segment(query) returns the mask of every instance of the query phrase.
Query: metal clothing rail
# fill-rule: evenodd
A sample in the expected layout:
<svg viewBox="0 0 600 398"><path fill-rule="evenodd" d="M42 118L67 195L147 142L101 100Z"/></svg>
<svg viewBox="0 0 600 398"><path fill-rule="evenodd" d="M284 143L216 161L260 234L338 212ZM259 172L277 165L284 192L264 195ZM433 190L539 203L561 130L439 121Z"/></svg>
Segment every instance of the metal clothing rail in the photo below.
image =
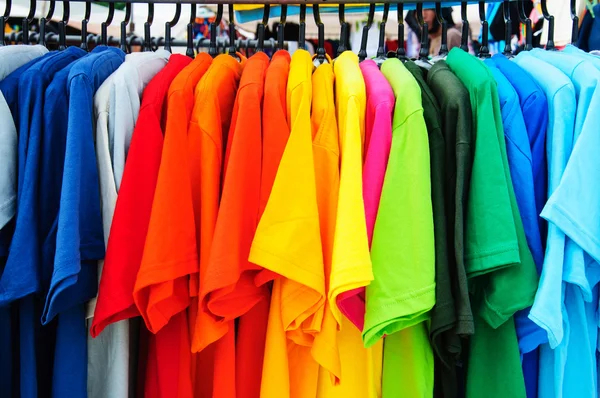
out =
<svg viewBox="0 0 600 398"><path fill-rule="evenodd" d="M250 39L239 39L235 40L235 49L256 49L258 44L258 40ZM13 33L4 35L6 43L19 43L23 42L23 32ZM127 38L127 43L128 47L135 46L145 47L144 37L133 36ZM198 39L194 41L194 48L210 48L210 39ZM67 35L65 38L67 44L73 45L82 43L80 35ZM152 38L151 44L154 49L163 47L166 43L164 37ZM225 38L218 38L216 44L218 49L226 49L230 47L230 41ZM263 48L268 49L274 49L279 48L275 39L264 40ZM58 34L46 34L46 43L58 44L60 43ZM179 39L172 39L170 42L171 46L178 47L187 47L187 40ZM29 43L40 43L40 34L36 32L30 32L29 37ZM109 36L107 39L107 45L119 46L121 40L117 37ZM95 35L90 35L87 40L87 44L101 44L100 38ZM287 43L284 43L284 48L287 49Z"/></svg>

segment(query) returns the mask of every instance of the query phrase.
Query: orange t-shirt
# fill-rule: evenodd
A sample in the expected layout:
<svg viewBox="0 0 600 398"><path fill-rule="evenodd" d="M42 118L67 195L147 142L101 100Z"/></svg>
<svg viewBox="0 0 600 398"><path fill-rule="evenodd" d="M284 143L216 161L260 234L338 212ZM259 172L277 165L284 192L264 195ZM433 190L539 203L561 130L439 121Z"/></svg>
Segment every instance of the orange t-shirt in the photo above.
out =
<svg viewBox="0 0 600 398"><path fill-rule="evenodd" d="M200 334L207 332L205 342L209 344L219 336L211 335L210 331L241 317L238 326L236 348L236 360L237 398L259 396L264 344L268 313L269 290L267 286L256 287L253 279L261 267L247 261L250 247L258 221L261 175L262 147L261 111L265 74L270 60L264 52L258 52L247 61L243 70L233 109L223 168L223 186L210 254L201 283L201 297L206 299L199 304L203 314L198 316L197 327Z"/></svg>
<svg viewBox="0 0 600 398"><path fill-rule="evenodd" d="M210 278L215 277L207 271L219 207L225 149L236 95L243 68L246 61L243 57L241 63L227 54L221 54L214 59L211 66L197 85L195 91L195 102L188 132L188 153L196 230L200 258L199 271L198 312L195 321L192 342L192 352L200 352L207 349L214 354L214 371L212 375L202 372L203 362L198 362L198 373L202 375L202 380L198 380L201 396L235 397L235 333L233 321L215 322L208 308L207 286ZM207 386L212 385L213 392L208 391Z"/></svg>
<svg viewBox="0 0 600 398"><path fill-rule="evenodd" d="M149 330L157 335L150 338L157 357L159 397L173 396L184 397L193 397L194 376L193 367L195 360L191 355L188 316L183 310L189 303L188 275L198 273L198 261L190 182L186 157L180 155L187 150L187 130L194 102L194 87L211 64L212 58L206 54L201 54L182 70L169 86L164 142L144 252L134 291L134 299ZM179 385L174 387L172 378L164 380L160 375L160 368L175 371L179 378Z"/></svg>

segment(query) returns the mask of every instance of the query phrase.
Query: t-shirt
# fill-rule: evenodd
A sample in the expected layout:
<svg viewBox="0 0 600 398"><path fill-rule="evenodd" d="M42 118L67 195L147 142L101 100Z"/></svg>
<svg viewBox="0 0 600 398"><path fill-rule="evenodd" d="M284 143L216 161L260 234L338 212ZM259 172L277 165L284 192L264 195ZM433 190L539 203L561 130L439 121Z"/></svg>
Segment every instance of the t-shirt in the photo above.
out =
<svg viewBox="0 0 600 398"><path fill-rule="evenodd" d="M542 364L544 368L540 380L540 390L549 395L549 386L554 387L554 395L572 391L578 395L590 395L595 396L597 392L596 351L598 335L596 330L598 324L596 312L598 300L594 298L595 294L594 289L600 278L600 266L595 260L593 252L589 252L580 245L581 231L589 231L589 227L579 221L574 226L572 220L588 218L594 213L583 214L585 203L580 200L576 207L565 200L572 200L572 193L564 198L565 189L579 189L580 185L562 188L562 197L552 194L542 214L549 221L560 229L566 236L562 280L568 284L564 285L564 295L567 329L566 337L553 352L543 354ZM559 54L548 55L535 51L533 55L558 68L570 78L574 86L577 100L577 108L573 133L573 148L576 147L582 134L591 134L596 118L593 112L587 111L596 107L600 100L600 73L592 63L573 55ZM547 372L549 362L555 362L552 371ZM595 205L590 204L587 208L594 212ZM564 186L562 178L559 187ZM571 164L571 157L566 165ZM561 371L560 366L565 366Z"/></svg>
<svg viewBox="0 0 600 398"><path fill-rule="evenodd" d="M461 359L463 342L462 338L474 334L474 322L471 307L465 267L464 249L465 227L464 222L468 197L473 159L473 140L472 117L469 93L459 79L452 72L444 61L437 61L427 74L427 83L439 103L442 120L442 131L445 142L446 187L445 200L448 220L447 225L448 242L452 242L454 255L448 258L454 307L448 311L455 314L451 331L445 335L446 341L444 350L437 351L436 364L436 396L443 396L447 398L456 397L458 393L456 366Z"/></svg>
<svg viewBox="0 0 600 398"><path fill-rule="evenodd" d="M59 70L84 54L81 49L62 54L50 53L43 57L37 58L16 69L0 83L0 89L6 97L8 106L13 109L11 121L14 119L18 133L18 143L15 154L18 160L17 197L18 204L16 209L14 234L0 281L0 306L4 306L20 299L14 310L18 307L18 319L19 349L18 373L20 377L20 396L27 397L37 396L38 392L50 388L50 381L52 373L52 349L45 349L47 344L53 344L53 328L46 328L40 334L39 319L40 315L38 299L30 293L46 292L49 276L42 267L40 225L48 215L40 211L40 186L44 183L40 165L40 160L43 155L42 138L44 134L44 91Z"/></svg>
<svg viewBox="0 0 600 398"><path fill-rule="evenodd" d="M210 323L226 324L241 316L236 333L236 397L255 397L260 395L261 375L267 324L269 290L267 286L257 287L254 282L255 276L261 268L247 260L250 248L259 219L262 146L262 108L265 74L270 60L265 53L259 52L251 57L244 66L232 111L229 132L223 131L223 141L227 139L223 163L222 188L210 254L202 280L205 286L201 289L206 295L206 303L199 303L211 318ZM222 117L229 117L230 110L219 107ZM229 68L233 58L228 56L225 67ZM212 327L198 324L203 329ZM217 178L217 193L219 183Z"/></svg>
<svg viewBox="0 0 600 398"><path fill-rule="evenodd" d="M589 53L587 53L584 51L573 45L569 44L564 47L562 51L567 54L569 54L578 58L586 60L593 63L596 68L600 70L600 58L597 52L593 51Z"/></svg>
<svg viewBox="0 0 600 398"><path fill-rule="evenodd" d="M147 86L144 94L136 128L134 132L126 166L123 177L123 183L117 199L108 242L102 277L100 281L99 292L90 333L96 338L106 326L117 321L137 316L139 313L134 303L132 294L143 251L159 167L161 163L163 137L161 123L163 112L163 106L171 81L192 61L183 56L173 56L166 65Z"/></svg>
<svg viewBox="0 0 600 398"><path fill-rule="evenodd" d="M64 168L59 211L53 272L41 323L47 323L59 314L55 357L54 374L52 389L55 396L86 396L87 364L86 333L84 303L95 295L97 290L97 260L104 256L104 248L97 169L93 139L93 94L103 82L124 60L124 53L118 49L109 48L91 54L75 64L70 71L67 83L69 105Z"/></svg>
<svg viewBox="0 0 600 398"><path fill-rule="evenodd" d="M549 118L547 136L548 174L548 195L552 194L560 182L564 169L573 146L573 133L576 109L576 100L575 89L569 79L558 69L537 59L530 54L525 54L516 58L515 62L525 70L545 92L548 103L548 109ZM556 294L557 284L562 285L562 281L565 241L565 235L553 224L549 222L546 246L546 253L540 281L534 304L528 317L545 330L548 334L549 345L540 346L539 395L544 391L551 394L561 388L555 390L554 380L561 382L556 376L563 373L554 368L554 364L563 362L560 357L555 361L553 357L554 353L550 348L555 347L562 341L565 334L564 324L564 296ZM552 378L548 386L543 386L543 380L548 380ZM557 288L562 290L562 286Z"/></svg>
<svg viewBox="0 0 600 398"><path fill-rule="evenodd" d="M369 245L371 244L372 236L379 205L380 198L392 140L392 117L394 102L393 92L389 84L375 63L369 59L359 64L365 83L367 96L365 121L366 125L364 145L365 149L363 172L363 199L365 207L365 215ZM341 293L338 300L338 306L344 315L361 331L364 325L365 303L365 287Z"/></svg>
<svg viewBox="0 0 600 398"><path fill-rule="evenodd" d="M341 324L342 316L337 303L339 294L367 286L373 278L373 273L369 250L369 244L367 234L362 182L362 166L365 132L366 88L358 63L358 57L350 51L346 51L337 58L334 65L336 80L336 110L338 125L341 157L340 168L340 180L333 251L332 268L328 293L329 304L337 321Z"/></svg>
<svg viewBox="0 0 600 398"><path fill-rule="evenodd" d="M541 269L544 256L536 208L533 177L532 158L524 118L519 104L518 95L507 79L494 65L488 58L485 62L492 74L497 85L498 94L501 110L509 165L511 178L514 183L515 195L527 242L537 269ZM532 351L542 344L547 342L546 332L527 318L528 312L526 311L515 316L516 327L521 353L527 353Z"/></svg>
<svg viewBox="0 0 600 398"><path fill-rule="evenodd" d="M0 230L12 219L16 212L17 196L17 133L15 123L9 107L3 94L0 92L0 111L2 123L0 125ZM42 56L49 50L42 46L28 46L14 45L0 48L0 82L12 72L30 61Z"/></svg>
<svg viewBox="0 0 600 398"><path fill-rule="evenodd" d="M491 58L495 65L509 81L519 96L519 100L524 118L530 146L535 195L536 210L538 217L538 222L544 246L547 229L546 222L539 216L547 200L547 187L548 183L546 153L546 135L548 120L548 107L546 97L543 91L539 86L517 63L510 60L500 53ZM536 261L539 273L541 273L541 265Z"/></svg>
<svg viewBox="0 0 600 398"><path fill-rule="evenodd" d="M118 111L109 113L109 128L108 132L110 153L114 172L114 178L117 191L120 187L124 166L138 114L139 114L142 92L151 79L165 66L171 54L167 50L160 49L155 52L132 53L126 56L126 61L115 73L111 85L110 102L111 108Z"/></svg>
<svg viewBox="0 0 600 398"><path fill-rule="evenodd" d="M531 254L528 248L511 180L497 89L490 71L479 60L459 49L452 49L447 59L448 64L470 92L475 138L475 149L467 219L466 263L468 275L472 281L473 300L477 313L475 334L471 342L467 380L467 395L480 393L485 390L498 396L525 396L525 391L517 341L512 315L517 311L531 305L537 285L537 275ZM495 340L503 343L493 350ZM505 218L497 218L499 214L505 214ZM495 123L490 129L490 121Z"/></svg>
<svg viewBox="0 0 600 398"><path fill-rule="evenodd" d="M431 182L428 132L423 115L421 91L417 82L400 60L391 57L382 64L381 70L393 89L396 100L393 119L392 145L383 188L378 216L375 225L371 251L374 279L366 289L367 304L363 337L365 346L372 345L385 335L382 394L386 396L429 396L433 394L433 352L427 336L426 322L430 320L430 311L435 303L435 290L434 229L431 196Z"/></svg>
<svg viewBox="0 0 600 398"><path fill-rule="evenodd" d="M96 127L95 144L100 186L104 238L107 245L117 197L117 188L115 184L115 177L121 178L123 172L113 172L108 138L117 131L125 131L131 136L135 122L138 117L142 93L147 84L166 63L171 53L166 54L154 53L146 53L130 54L125 57L125 61L100 87L94 97L94 103ZM125 396L134 388L129 382L134 376L129 368L131 354L135 355L136 349L130 346L130 324L125 320L111 326L95 339L88 335L88 397ZM88 317L93 316L96 300L92 299L88 304ZM144 62L144 77L140 78L136 67L141 67L140 60ZM99 261L99 278L100 280L104 261ZM111 117L120 122L111 126ZM157 55L141 57L146 54L156 54ZM116 94L115 98L111 98L111 94Z"/></svg>
<svg viewBox="0 0 600 398"><path fill-rule="evenodd" d="M0 81L5 78L17 69L29 62L48 53L48 49L41 45L10 45L0 48Z"/></svg>
<svg viewBox="0 0 600 398"><path fill-rule="evenodd" d="M172 55L167 64L149 83L144 91L139 115L133 135L121 186L115 207L114 216L109 237L105 264L100 282L98 299L90 333L95 338L108 324L139 315L132 296L135 280L141 261L154 195L163 146L163 122L169 86L192 60L182 55ZM149 336L149 345L147 363L139 362L139 368L145 370L145 390L158 395L175 391L177 381L190 373L180 372L179 364L190 357L181 354L189 353L189 341L185 319L172 319L169 328L165 328L158 334ZM198 57L196 62L201 64L202 57ZM161 363L160 371L155 364ZM167 109L186 109L175 107ZM181 349L187 340L187 346Z"/></svg>
<svg viewBox="0 0 600 398"><path fill-rule="evenodd" d="M318 366L310 353L314 335L320 328L325 297L325 278L316 189L310 113L312 94L311 74L313 66L310 54L304 50L297 50L292 57L286 95L288 122L291 132L276 175L267 205L257 227L249 257L250 261L280 275L273 284L265 349L261 390L261 397L314 397L318 379Z"/></svg>
<svg viewBox="0 0 600 398"><path fill-rule="evenodd" d="M456 334L453 329L457 320L454 299L452 292L452 278L448 260L450 256L447 233L445 193L447 189L445 185L447 181L445 160L446 150L446 145L442 131L441 111L433 93L425 81L424 71L413 62L408 62L404 64L413 75L421 88L424 116L429 136L429 144L431 168L431 184L434 231L436 272L435 276L436 284L436 302L431 314L431 323L429 331L434 350L441 360L445 360L453 355L454 347L457 343Z"/></svg>

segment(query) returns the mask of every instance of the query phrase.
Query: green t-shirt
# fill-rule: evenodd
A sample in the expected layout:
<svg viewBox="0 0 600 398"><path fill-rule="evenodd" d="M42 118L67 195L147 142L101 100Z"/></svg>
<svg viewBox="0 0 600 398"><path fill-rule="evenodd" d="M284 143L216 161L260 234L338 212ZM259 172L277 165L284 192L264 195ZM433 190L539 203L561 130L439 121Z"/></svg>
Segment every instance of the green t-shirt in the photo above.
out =
<svg viewBox="0 0 600 398"><path fill-rule="evenodd" d="M537 273L526 240L512 185L506 152L506 146L496 85L491 73L481 61L459 49L452 49L447 58L447 64L469 91L473 118L475 148L466 221L465 258L475 312L482 319L476 318L476 329L470 348L467 376L467 397L526 397L522 371L520 365L518 344L512 316L515 312L532 305L537 287ZM497 340L507 344L493 344ZM485 351L479 349L485 346Z"/></svg>
<svg viewBox="0 0 600 398"><path fill-rule="evenodd" d="M440 297L445 297L443 293L438 294L432 318L432 331L434 331L435 310L439 307L440 326L449 325L446 330L440 328L440 332L431 338L438 355L436 361L435 383L436 387L435 396L447 398L455 398L458 394L456 365L461 361L464 341L461 337L468 337L474 333L474 323L471 307L464 261L464 218L473 159L472 150L472 118L469 94L464 86L443 61L438 61L427 73L427 86L421 83L424 92L429 92L438 102L444 144L442 162L444 177L444 201L446 206L447 224L447 240L450 253L448 257L448 277L453 301L445 300L448 304L442 307ZM440 290L439 273L436 268L436 288ZM423 108L427 107L424 94ZM422 76L421 69L415 73Z"/></svg>
<svg viewBox="0 0 600 398"><path fill-rule="evenodd" d="M396 100L393 118L392 143L373 236L371 251L374 279L366 288L366 310L363 340L367 348L387 334L384 348L383 381L382 392L385 397L424 397L433 394L433 353L428 337L427 322L435 302L435 264L433 216L431 198L429 143L421 102L421 91L415 80L399 59L387 59L380 69L393 89Z"/></svg>

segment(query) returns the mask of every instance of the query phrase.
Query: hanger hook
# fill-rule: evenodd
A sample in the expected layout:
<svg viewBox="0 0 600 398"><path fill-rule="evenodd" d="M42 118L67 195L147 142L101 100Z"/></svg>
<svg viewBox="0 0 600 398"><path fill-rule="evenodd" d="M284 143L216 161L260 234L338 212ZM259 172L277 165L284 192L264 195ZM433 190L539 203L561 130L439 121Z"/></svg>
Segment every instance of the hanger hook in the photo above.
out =
<svg viewBox="0 0 600 398"><path fill-rule="evenodd" d="M372 25L374 17L375 9L375 4L370 2L369 6L369 10L367 22L363 27L360 50L358 56L361 63L367 56L367 52L366 50L368 38L368 33Z"/></svg>
<svg viewBox="0 0 600 398"><path fill-rule="evenodd" d="M299 36L298 47L301 49L306 49L305 39L306 27L306 4L301 4L300 6L299 17Z"/></svg>
<svg viewBox="0 0 600 398"><path fill-rule="evenodd" d="M448 54L449 50L448 51L447 38L447 29L448 27L447 22L443 15L441 4L438 0L435 5L436 18L442 29L441 36L441 42L440 49L438 55L443 57Z"/></svg>
<svg viewBox="0 0 600 398"><path fill-rule="evenodd" d="M278 49L283 49L284 47L285 26L287 17L287 4L282 4L280 7L280 20L279 22L277 35L278 37Z"/></svg>
<svg viewBox="0 0 600 398"><path fill-rule="evenodd" d="M87 37L88 36L87 25L89 21L91 13L91 5L90 1L86 1L85 4L85 8L84 17L81 24L81 41L80 48L84 50L85 51L89 51Z"/></svg>
<svg viewBox="0 0 600 398"><path fill-rule="evenodd" d="M346 22L345 17L345 4L339 4L338 12L340 25L340 38L338 47L337 52L337 57L342 53L348 49L349 27L349 23Z"/></svg>
<svg viewBox="0 0 600 398"><path fill-rule="evenodd" d="M398 3L397 6L398 33L398 47L396 51L396 57L403 61L407 59L405 50L404 45L404 10L403 3Z"/></svg>
<svg viewBox="0 0 600 398"><path fill-rule="evenodd" d="M573 22L572 27L572 38L571 42L575 44L578 40L579 17L577 14L576 9L576 0L571 0L570 3L570 11L572 22Z"/></svg>
<svg viewBox="0 0 600 398"><path fill-rule="evenodd" d="M120 27L120 49L125 53L127 53L128 48L126 39L127 33L127 27L129 24L131 16L131 3L127 3L125 4L126 10L125 17L123 21L121 22Z"/></svg>
<svg viewBox="0 0 600 398"><path fill-rule="evenodd" d="M270 5L265 3L263 10L263 16L261 21L258 25L257 30L257 46L256 50L259 52L264 52L264 44L265 28L268 23L269 16L270 12Z"/></svg>
<svg viewBox="0 0 600 398"><path fill-rule="evenodd" d="M229 55L237 58L236 51L236 39L235 18L234 7L233 3L228 4L229 24L229 47L228 51Z"/></svg>
<svg viewBox="0 0 600 398"><path fill-rule="evenodd" d="M195 54L194 51L193 25L195 21L196 15L196 4L191 2L190 7L190 19L187 25L187 41L186 56L187 56L193 59Z"/></svg>
<svg viewBox="0 0 600 398"><path fill-rule="evenodd" d="M62 18L59 24L59 43L58 50L66 50L66 27L68 23L70 15L70 4L68 0L63 0L63 13Z"/></svg>
<svg viewBox="0 0 600 398"><path fill-rule="evenodd" d="M467 1L462 1L461 4L461 16L462 24L461 39L461 43L460 48L464 51L469 52L468 46L469 38L469 22L467 16Z"/></svg>
<svg viewBox="0 0 600 398"><path fill-rule="evenodd" d="M105 21L101 23L101 44L103 45L107 45L108 39L107 32L107 28L112 22L114 15L115 6L113 2L110 2L108 5L109 8L107 18Z"/></svg>
<svg viewBox="0 0 600 398"><path fill-rule="evenodd" d="M33 20L35 15L36 9L36 0L30 0L30 6L28 14L24 19L23 17L22 24L23 34L22 41L25 45L29 44L29 36L30 34L29 29L29 25ZM4 24L2 27L3 31L3 36L4 34Z"/></svg>
<svg viewBox="0 0 600 398"><path fill-rule="evenodd" d="M479 58L489 58L490 54L488 44L489 46L489 37L488 39L489 31L489 26L488 22L486 18L485 1L479 1L479 15L481 23L482 34L482 42L479 51Z"/></svg>
<svg viewBox="0 0 600 398"><path fill-rule="evenodd" d="M317 4L313 4L313 15L318 31L318 43L317 47L315 51L316 55L316 59L319 64L323 64L326 60L326 53L324 45L325 40L324 37L324 25L321 19L319 5Z"/></svg>
<svg viewBox="0 0 600 398"><path fill-rule="evenodd" d="M510 14L510 0L503 0L503 16L505 24L505 47L502 53L507 57L512 55L511 41L512 37L512 22Z"/></svg>
<svg viewBox="0 0 600 398"><path fill-rule="evenodd" d="M518 11L520 22L525 25L526 41L525 45L524 50L528 51L533 48L532 43L532 24L531 20L526 15L524 5L524 0L517 0L518 4Z"/></svg>
<svg viewBox="0 0 600 398"><path fill-rule="evenodd" d="M429 43L428 28L428 24L424 21L423 14L423 3L416 3L416 13L419 24L421 28L421 35L419 57L420 60L427 60L429 53Z"/></svg>
<svg viewBox="0 0 600 398"><path fill-rule="evenodd" d="M379 40L377 54L377 58L383 58L385 55L385 28L387 21L389 13L390 4L385 2L384 6L382 19L379 25Z"/></svg>
<svg viewBox="0 0 600 398"><path fill-rule="evenodd" d="M219 4L217 7L217 13L214 21L210 23L210 42L208 52L212 57L216 57L218 55L217 44L217 26L221 23L223 11L223 4Z"/></svg>
<svg viewBox="0 0 600 398"><path fill-rule="evenodd" d="M46 47L47 46L46 35L46 26L47 22L51 19L54 13L55 9L55 0L51 0L47 3L49 3L49 7L46 16L42 16L40 19L39 26L40 31L39 36L39 44L40 44ZM11 0L7 0L7 8L9 4Z"/></svg>
<svg viewBox="0 0 600 398"><path fill-rule="evenodd" d="M12 0L6 0L4 13L0 18L0 24L3 28L4 27L7 19L9 18L12 6ZM0 39L0 47L6 45L4 31L3 29L2 36Z"/></svg>
<svg viewBox="0 0 600 398"><path fill-rule="evenodd" d="M152 25L154 17L154 3L150 2L148 5L148 12L147 19L144 25L144 52L152 51L151 25Z"/></svg>
<svg viewBox="0 0 600 398"><path fill-rule="evenodd" d="M171 28L177 24L180 18L181 10L181 3L176 3L176 9L175 14L172 20L165 23L165 42L164 49L167 51L171 52Z"/></svg>
<svg viewBox="0 0 600 398"><path fill-rule="evenodd" d="M542 12L544 18L548 23L548 36L546 46L546 50L556 50L554 39L554 17L549 14L547 7L547 0L541 0L541 4Z"/></svg>

